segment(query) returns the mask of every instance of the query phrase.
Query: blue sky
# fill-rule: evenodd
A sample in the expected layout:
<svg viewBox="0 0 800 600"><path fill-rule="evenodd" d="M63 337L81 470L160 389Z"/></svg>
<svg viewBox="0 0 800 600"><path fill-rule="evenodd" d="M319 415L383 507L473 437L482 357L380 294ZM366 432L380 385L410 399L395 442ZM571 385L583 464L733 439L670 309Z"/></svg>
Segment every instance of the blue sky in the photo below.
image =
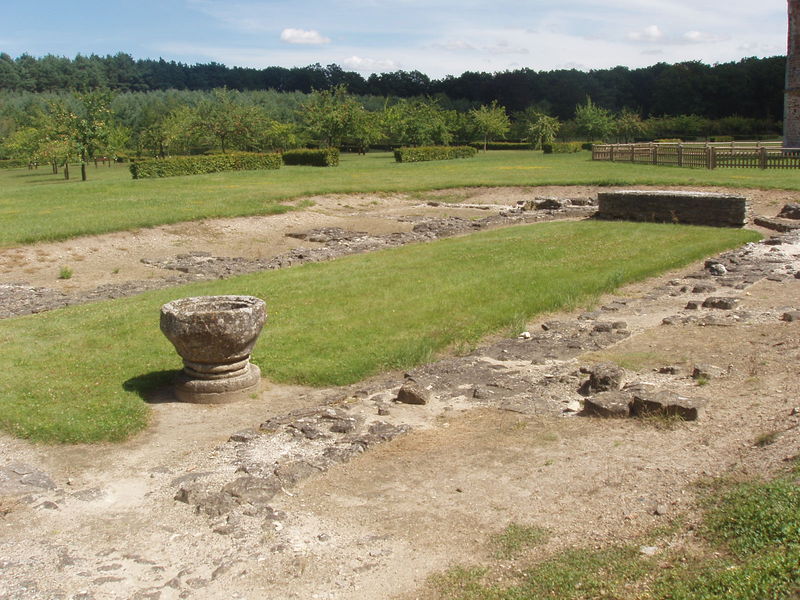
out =
<svg viewBox="0 0 800 600"><path fill-rule="evenodd" d="M60 55L129 53L136 58L162 58L188 63L216 61L231 66L264 67L335 63L366 75L374 71L419 70L435 78L470 71L498 71L528 67L535 70L608 68L619 65L638 67L663 62L698 60L708 63L725 62L751 56L770 56L786 53L786 0L526 0L293 0L154 0L36 1L0 0L0 50L14 57L26 52L37 57L49 53Z"/></svg>

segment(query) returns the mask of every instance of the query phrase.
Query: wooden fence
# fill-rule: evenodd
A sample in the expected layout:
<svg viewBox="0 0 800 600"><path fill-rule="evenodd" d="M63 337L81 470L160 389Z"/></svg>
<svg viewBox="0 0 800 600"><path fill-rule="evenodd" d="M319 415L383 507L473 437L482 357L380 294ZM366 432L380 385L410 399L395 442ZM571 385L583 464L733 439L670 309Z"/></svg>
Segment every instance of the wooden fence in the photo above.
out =
<svg viewBox="0 0 800 600"><path fill-rule="evenodd" d="M592 151L592 160L711 169L720 168L728 168L793 169L800 168L800 149L781 148L780 142L730 143L651 143L629 144L594 144Z"/></svg>

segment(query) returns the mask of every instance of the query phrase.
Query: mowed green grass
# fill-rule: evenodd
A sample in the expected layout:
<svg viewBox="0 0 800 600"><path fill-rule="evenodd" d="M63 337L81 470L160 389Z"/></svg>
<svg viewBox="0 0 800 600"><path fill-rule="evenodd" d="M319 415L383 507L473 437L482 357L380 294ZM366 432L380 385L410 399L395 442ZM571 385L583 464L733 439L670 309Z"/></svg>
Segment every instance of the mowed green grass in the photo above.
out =
<svg viewBox="0 0 800 600"><path fill-rule="evenodd" d="M549 223L496 230L282 270L152 292L137 296L0 321L0 340L4 367L0 372L0 428L20 437L46 442L86 442L123 439L145 428L149 419L145 394L167 383L180 366L179 358L159 330L159 307L174 298L211 294L252 294L266 300L269 318L253 357L266 376L276 381L324 385L348 384L386 369L411 367L447 349L473 343L488 333L519 325L536 313L581 305L625 282L641 279L758 238L756 233L743 230L635 223L582 221Z"/></svg>
<svg viewBox="0 0 800 600"><path fill-rule="evenodd" d="M371 153L365 156L343 155L341 165L335 168L285 167L276 171L250 171L148 180L132 180L126 166L89 168L89 182L76 179L66 182L43 167L35 171L24 169L0 170L0 247L67 238L205 218L277 213L288 210L285 201L315 194L340 193L415 191L470 186L588 185L626 186L635 185L712 185L761 188L800 189L800 171L782 170L734 169L701 170L591 161L588 151L570 155L550 155L529 151L494 151L468 159L404 164L395 163L390 153Z"/></svg>

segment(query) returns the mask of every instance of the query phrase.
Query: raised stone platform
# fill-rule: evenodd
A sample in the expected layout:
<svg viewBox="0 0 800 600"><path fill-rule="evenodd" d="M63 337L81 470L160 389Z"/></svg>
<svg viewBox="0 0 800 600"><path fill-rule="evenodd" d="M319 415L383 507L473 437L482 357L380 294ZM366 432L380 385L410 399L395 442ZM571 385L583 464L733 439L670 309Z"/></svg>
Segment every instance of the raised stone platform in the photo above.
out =
<svg viewBox="0 0 800 600"><path fill-rule="evenodd" d="M743 227L747 220L747 205L745 196L728 194L686 191L634 190L603 192L598 194L599 209L595 218L604 219L689 224L728 227Z"/></svg>

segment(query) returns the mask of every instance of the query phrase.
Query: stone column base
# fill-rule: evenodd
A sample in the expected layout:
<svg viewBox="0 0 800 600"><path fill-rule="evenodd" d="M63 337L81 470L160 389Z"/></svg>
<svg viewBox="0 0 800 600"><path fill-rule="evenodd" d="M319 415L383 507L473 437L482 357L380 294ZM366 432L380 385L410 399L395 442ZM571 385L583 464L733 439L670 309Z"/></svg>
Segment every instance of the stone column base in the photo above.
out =
<svg viewBox="0 0 800 600"><path fill-rule="evenodd" d="M258 392L260 387L261 372L258 366L250 363L244 374L233 377L217 379L199 379L182 372L176 377L173 391L178 400L184 402L206 404L218 404L234 402L245 399Z"/></svg>

